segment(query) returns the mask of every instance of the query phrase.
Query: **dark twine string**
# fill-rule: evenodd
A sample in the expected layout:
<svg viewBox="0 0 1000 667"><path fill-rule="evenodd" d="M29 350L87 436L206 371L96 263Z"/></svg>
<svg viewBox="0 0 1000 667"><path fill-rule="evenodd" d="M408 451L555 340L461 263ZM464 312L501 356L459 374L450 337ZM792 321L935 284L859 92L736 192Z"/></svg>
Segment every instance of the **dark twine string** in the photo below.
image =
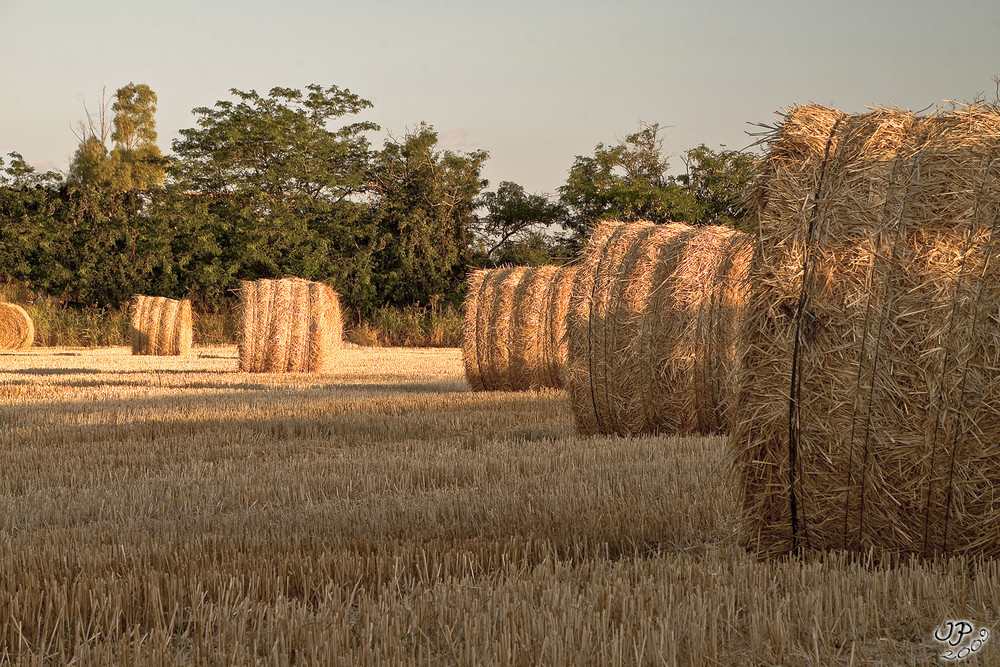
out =
<svg viewBox="0 0 1000 667"><path fill-rule="evenodd" d="M801 322L807 298L808 283L813 262L813 238L819 213L819 205L834 136L843 119L842 115L832 127L826 144L818 182L814 196L806 237L806 249L803 260L802 285L794 318L794 332L792 361L789 396L789 429L788 433L789 461L789 496L793 550L799 549L798 539L799 525L796 488L798 468L801 464L798 457L799 423L799 408L801 393L801 377L799 373L799 353L801 341ZM807 526L803 515L803 530L806 546L809 544Z"/></svg>

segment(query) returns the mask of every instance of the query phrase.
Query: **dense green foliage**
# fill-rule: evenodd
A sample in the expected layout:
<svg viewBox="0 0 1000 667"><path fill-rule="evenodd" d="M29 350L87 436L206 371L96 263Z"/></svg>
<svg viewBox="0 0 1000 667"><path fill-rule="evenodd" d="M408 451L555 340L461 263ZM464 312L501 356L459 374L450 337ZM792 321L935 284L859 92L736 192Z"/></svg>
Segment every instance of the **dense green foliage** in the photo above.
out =
<svg viewBox="0 0 1000 667"><path fill-rule="evenodd" d="M79 130L80 144L67 175L35 172L17 152L0 159L0 280L21 285L62 305L120 311L135 293L192 298L199 313L229 313L240 280L293 275L328 282L340 292L346 312L359 321L382 321L381 331L398 328L387 312L408 313L401 321L418 322L421 312L440 312L461 303L464 276L471 267L558 262L570 256L599 218L739 225L746 216L745 197L755 160L748 154L697 147L684 154L685 174L671 176L658 124L646 125L613 146L598 144L593 156L577 156L557 197L528 193L517 183L503 182L492 192L481 175L488 153L441 150L434 128L421 122L400 139L390 138L377 150L366 137L379 127L357 117L372 106L369 101L339 87L273 88L267 95L231 89L232 98L193 110L197 126L183 130L165 158L156 146L156 94L144 84L129 84L115 92L112 122L105 120L106 105Z"/></svg>

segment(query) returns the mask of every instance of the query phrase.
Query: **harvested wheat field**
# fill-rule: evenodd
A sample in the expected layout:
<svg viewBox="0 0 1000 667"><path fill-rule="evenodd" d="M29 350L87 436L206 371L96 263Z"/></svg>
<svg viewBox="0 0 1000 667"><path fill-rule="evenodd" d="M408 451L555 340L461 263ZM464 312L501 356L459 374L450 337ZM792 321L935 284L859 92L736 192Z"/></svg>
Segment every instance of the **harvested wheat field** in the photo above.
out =
<svg viewBox="0 0 1000 667"><path fill-rule="evenodd" d="M1000 615L1000 568L995 561L828 555L758 561L737 544L737 493L725 474L724 440L717 437L577 437L567 392L552 390L529 393L469 391L459 350L343 348L331 373L240 373L236 347L196 348L187 357L135 356L124 349L38 349L0 354L0 664L511 665L785 665L933 664L949 647L933 638L951 619L990 631ZM964 664L995 664L1000 654L990 637Z"/></svg>

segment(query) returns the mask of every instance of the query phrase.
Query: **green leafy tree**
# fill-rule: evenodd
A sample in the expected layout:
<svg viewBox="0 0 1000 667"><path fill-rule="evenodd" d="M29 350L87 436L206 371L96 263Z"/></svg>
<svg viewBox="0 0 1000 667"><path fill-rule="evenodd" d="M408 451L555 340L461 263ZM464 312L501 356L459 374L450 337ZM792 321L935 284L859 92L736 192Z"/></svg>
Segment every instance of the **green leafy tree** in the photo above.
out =
<svg viewBox="0 0 1000 667"><path fill-rule="evenodd" d="M107 120L109 106L103 91L98 112L93 114L85 107L87 121L79 123L77 133L80 143L69 168L69 183L77 188L106 189L122 192L153 189L163 184L166 162L156 143L155 116L157 97L147 84L130 83L116 91L115 100L109 107L114 113L112 121Z"/></svg>
<svg viewBox="0 0 1000 667"><path fill-rule="evenodd" d="M372 103L344 89L311 85L304 90L275 87L265 97L254 91L230 90L236 100L218 101L214 107L195 108L198 127L181 130L181 138L173 143L172 177L190 200L205 206L204 216L223 254L218 260L229 268L230 280L292 275L328 281L350 295L354 282L367 280L367 253L371 235L365 216L367 205L361 200L371 151L364 133L379 128L372 122L357 122L332 128L333 121L369 109Z"/></svg>
<svg viewBox="0 0 1000 667"><path fill-rule="evenodd" d="M493 191L483 193L478 202L486 213L477 221L476 232L484 261L495 265L503 263L528 263L533 265L550 262L555 248L555 240L549 232L550 227L562 221L567 213L565 207L543 195L526 193L523 187L516 183L504 181Z"/></svg>
<svg viewBox="0 0 1000 667"><path fill-rule="evenodd" d="M699 205L698 223L731 226L746 230L751 203L750 194L759 158L751 153L723 150L716 152L702 144L685 153L686 173L676 180L693 194Z"/></svg>
<svg viewBox="0 0 1000 667"><path fill-rule="evenodd" d="M640 130L613 146L597 145L593 156L577 156L571 169L566 184L559 189L559 199L568 212L564 225L574 237L580 238L588 234L598 219L613 219L625 221L648 220L656 222L677 221L695 222L698 214L698 204L692 193L668 175L669 163L664 153L660 126L655 123L641 126Z"/></svg>
<svg viewBox="0 0 1000 667"><path fill-rule="evenodd" d="M437 150L437 134L430 125L421 124L399 141L387 140L382 151L376 155L369 173L369 186L375 235L373 244L374 276L373 305L437 304L443 301L457 302L460 298L471 250L477 200L487 183L481 176L481 169L489 155L483 150L466 154Z"/></svg>
<svg viewBox="0 0 1000 667"><path fill-rule="evenodd" d="M756 158L750 154L733 151L714 152L702 145L685 153L686 174L677 176L669 175L669 160L664 151L660 125L641 124L640 130L611 147L598 143L593 156L577 156L565 185L559 189L559 199L568 212L563 226L569 231L568 241L579 246L599 219L612 219L625 221L648 220L655 222L684 222L695 225L717 224L742 226L748 210L748 193L752 180Z"/></svg>
<svg viewBox="0 0 1000 667"><path fill-rule="evenodd" d="M157 97L148 85L131 83L117 90L112 109L114 113L112 139L115 145L110 154L115 188L123 190L150 190L163 184L165 170L165 160L156 143L157 134L155 120Z"/></svg>

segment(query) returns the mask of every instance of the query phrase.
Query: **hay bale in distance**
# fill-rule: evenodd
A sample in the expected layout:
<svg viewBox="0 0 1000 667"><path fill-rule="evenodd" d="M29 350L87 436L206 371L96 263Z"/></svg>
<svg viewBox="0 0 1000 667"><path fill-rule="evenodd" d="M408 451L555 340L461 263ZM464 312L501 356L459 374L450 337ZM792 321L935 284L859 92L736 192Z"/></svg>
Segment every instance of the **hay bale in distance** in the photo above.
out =
<svg viewBox="0 0 1000 667"><path fill-rule="evenodd" d="M737 421L729 442L742 488L742 537L747 546L763 554L781 554L800 549L884 550L898 553L1000 556L1000 505L995 500L1000 471L1000 374L996 372L1000 335L1000 276L997 272L1000 212L1000 110L980 104L923 117L888 108L854 116L812 105L791 108L770 137L755 201L759 241L753 261L753 279L742 337L747 349L736 402Z"/></svg>
<svg viewBox="0 0 1000 667"><path fill-rule="evenodd" d="M24 309L16 304L6 303L0 303L0 350L20 350L29 348L34 342L34 324L30 317Z"/></svg>
<svg viewBox="0 0 1000 667"><path fill-rule="evenodd" d="M581 256L572 291L567 322L569 389L578 431L584 434L708 433L726 430L729 399L733 395L738 356L736 335L746 295L750 248L748 236L726 227L695 228L679 223L664 224L605 222L597 228Z"/></svg>
<svg viewBox="0 0 1000 667"><path fill-rule="evenodd" d="M562 332L551 327L564 327L564 318L560 318L559 302L553 303L553 288L564 296L566 289L562 280L572 279L572 271L555 266L511 267L476 271L470 274L464 307L463 342L463 360L467 380L473 391L490 390L520 391L562 387L562 368L566 365Z"/></svg>
<svg viewBox="0 0 1000 667"><path fill-rule="evenodd" d="M238 338L239 369L246 372L326 372L332 369L336 354L342 344L342 323L338 297L335 291L326 284L295 278L276 280L243 281L240 290L240 332Z"/></svg>
<svg viewBox="0 0 1000 667"><path fill-rule="evenodd" d="M184 355L190 352L193 338L191 304L190 300L178 300L142 295L134 295L132 305L132 314L129 335L133 355Z"/></svg>

